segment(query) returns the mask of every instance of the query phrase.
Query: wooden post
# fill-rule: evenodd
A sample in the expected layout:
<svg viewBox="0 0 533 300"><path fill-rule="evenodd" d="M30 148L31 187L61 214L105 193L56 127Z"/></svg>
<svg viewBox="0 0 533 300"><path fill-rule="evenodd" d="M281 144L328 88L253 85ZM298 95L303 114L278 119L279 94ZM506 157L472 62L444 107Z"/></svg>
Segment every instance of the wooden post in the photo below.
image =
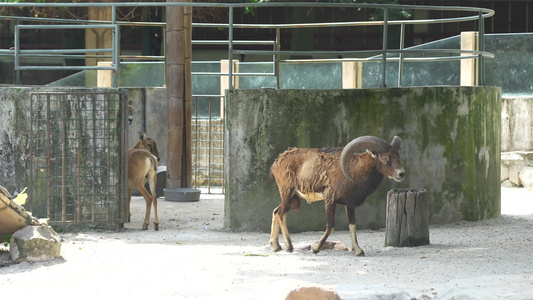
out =
<svg viewBox="0 0 533 300"><path fill-rule="evenodd" d="M477 67L478 69L478 59L471 58L473 59L462 59L461 62L460 85L463 86L477 86L478 84ZM478 50L478 45L477 32L461 32L461 50ZM472 54L462 53L461 56L471 55Z"/></svg>
<svg viewBox="0 0 533 300"><path fill-rule="evenodd" d="M228 89L229 83L229 76L220 76L220 95L225 95L225 91ZM229 60L225 59L220 61L220 73L229 73ZM225 106L224 99L222 96L220 104L221 105L220 110L220 116L223 121L225 114ZM238 68L238 64L239 60L232 60L232 74L238 73L239 69ZM239 89L239 80L238 76L233 76L233 80L232 84L234 88Z"/></svg>
<svg viewBox="0 0 533 300"><path fill-rule="evenodd" d="M345 89L362 88L362 62L358 61L356 62L352 61L342 62L342 88Z"/></svg>
<svg viewBox="0 0 533 300"><path fill-rule="evenodd" d="M97 87L112 87L113 79L113 71L111 70L97 70ZM99 61L97 66L112 66L112 62L108 61Z"/></svg>
<svg viewBox="0 0 533 300"><path fill-rule="evenodd" d="M385 246L395 246L399 247L429 245L429 211L427 198L425 189L393 189L388 192L387 197L386 229Z"/></svg>
<svg viewBox="0 0 533 300"><path fill-rule="evenodd" d="M168 112L167 171L167 188L181 188L190 187L192 180L192 161L191 134L192 90L190 66L191 60L191 33L191 11L182 6L167 6L166 11L167 22L165 37L166 69L165 73L167 93ZM178 2L190 2L190 0L182 0ZM170 0L166 2L175 2Z"/></svg>
<svg viewBox="0 0 533 300"><path fill-rule="evenodd" d="M112 48L113 39L112 38L112 31L108 28L91 28L85 30L85 40L86 48L89 49ZM88 20L105 21L111 21L112 17L112 10L110 6L102 7L89 7L88 10L89 15ZM102 60L104 58L86 58L85 60L86 66L96 66L98 61ZM107 3L114 2L111 0L106 0L104 1L98 1ZM102 53L96 53L99 54L104 54Z"/></svg>

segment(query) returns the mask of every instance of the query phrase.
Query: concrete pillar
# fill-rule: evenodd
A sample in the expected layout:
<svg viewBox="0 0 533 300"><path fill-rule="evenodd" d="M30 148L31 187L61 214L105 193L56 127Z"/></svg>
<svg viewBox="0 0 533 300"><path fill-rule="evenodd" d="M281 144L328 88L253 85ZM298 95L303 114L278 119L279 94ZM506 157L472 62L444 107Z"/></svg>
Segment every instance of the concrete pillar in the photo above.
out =
<svg viewBox="0 0 533 300"><path fill-rule="evenodd" d="M478 67L478 59L462 59L461 62L461 67L460 86L478 86L478 78L477 73ZM478 43L477 32L461 32L461 50L478 50ZM461 56L466 56L471 54L466 53L462 53Z"/></svg>

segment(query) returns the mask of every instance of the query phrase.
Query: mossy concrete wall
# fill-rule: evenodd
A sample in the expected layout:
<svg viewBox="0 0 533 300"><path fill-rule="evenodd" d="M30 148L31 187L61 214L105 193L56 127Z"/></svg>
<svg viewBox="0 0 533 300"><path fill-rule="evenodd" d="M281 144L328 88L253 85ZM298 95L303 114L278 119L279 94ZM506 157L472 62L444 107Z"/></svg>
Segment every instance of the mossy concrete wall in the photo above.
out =
<svg viewBox="0 0 533 300"><path fill-rule="evenodd" d="M461 220L478 220L500 216L500 155L501 89L494 87L432 87L332 90L282 90L266 89L229 91L227 97L226 186L225 211L225 227L237 231L270 231L272 210L281 202L275 179L269 177L270 166L278 155L289 147L342 147L351 140L362 135L376 135L390 142L395 134L404 139L400 151L407 178L400 184L385 178L379 187L356 212L358 228L381 228L385 226L386 194L391 188L423 188L427 190L431 223L446 223ZM288 228L293 231L320 230L326 229L323 201L308 205L303 201L300 211L288 213ZM336 230L348 229L343 206L338 206L336 217Z"/></svg>
<svg viewBox="0 0 533 300"><path fill-rule="evenodd" d="M30 92L71 92L80 90L75 88L59 88L20 86L22 87L5 86L0 88L0 184L6 188L12 193L19 192L30 184L29 178L30 158L29 138L30 126ZM134 145L138 140L138 131L144 131L157 140L161 159L160 165L163 165L166 158L166 88L127 88L120 91L127 91L129 101L136 109L133 125L127 127L128 137L128 148ZM110 89L94 89L95 92ZM146 116L158 116L151 118L146 118Z"/></svg>

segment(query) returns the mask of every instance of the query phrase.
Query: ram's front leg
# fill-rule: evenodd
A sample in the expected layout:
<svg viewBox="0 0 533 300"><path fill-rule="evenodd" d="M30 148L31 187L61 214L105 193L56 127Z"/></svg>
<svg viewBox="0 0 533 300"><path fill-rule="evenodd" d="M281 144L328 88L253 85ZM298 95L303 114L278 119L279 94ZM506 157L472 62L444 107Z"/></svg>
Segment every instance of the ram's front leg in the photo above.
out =
<svg viewBox="0 0 533 300"><path fill-rule="evenodd" d="M365 256L365 254L358 244L357 240L356 231L355 214L355 210L354 208L350 208L346 205L346 212L349 223L350 236L351 236L352 247L353 248L350 250L354 252L356 256Z"/></svg>
<svg viewBox="0 0 533 300"><path fill-rule="evenodd" d="M327 227L325 232L321 239L316 243L312 246L312 250L315 254L322 250L323 247L326 241L330 234L334 231L335 223L335 204L326 204L325 206L327 221Z"/></svg>

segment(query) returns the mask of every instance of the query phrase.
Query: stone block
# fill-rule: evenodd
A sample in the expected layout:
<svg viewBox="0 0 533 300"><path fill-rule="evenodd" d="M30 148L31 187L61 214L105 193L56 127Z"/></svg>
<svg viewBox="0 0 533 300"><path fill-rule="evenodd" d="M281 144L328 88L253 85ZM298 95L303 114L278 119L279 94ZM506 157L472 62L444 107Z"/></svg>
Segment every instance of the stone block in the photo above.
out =
<svg viewBox="0 0 533 300"><path fill-rule="evenodd" d="M514 163L511 163L509 166L509 180L516 186L521 186L521 182L519 176L520 168L521 170L522 166L518 164Z"/></svg>
<svg viewBox="0 0 533 300"><path fill-rule="evenodd" d="M501 165L501 182L503 182L509 179L509 164L507 163L502 162Z"/></svg>
<svg viewBox="0 0 533 300"><path fill-rule="evenodd" d="M13 262L32 261L45 261L60 257L60 252L61 244L59 235L54 231L52 227L46 225L36 226L29 225L14 233L10 242L10 251Z"/></svg>
<svg viewBox="0 0 533 300"><path fill-rule="evenodd" d="M533 190L533 166L525 166L520 170L519 174L519 178L521 182L522 185L526 188L530 190Z"/></svg>

